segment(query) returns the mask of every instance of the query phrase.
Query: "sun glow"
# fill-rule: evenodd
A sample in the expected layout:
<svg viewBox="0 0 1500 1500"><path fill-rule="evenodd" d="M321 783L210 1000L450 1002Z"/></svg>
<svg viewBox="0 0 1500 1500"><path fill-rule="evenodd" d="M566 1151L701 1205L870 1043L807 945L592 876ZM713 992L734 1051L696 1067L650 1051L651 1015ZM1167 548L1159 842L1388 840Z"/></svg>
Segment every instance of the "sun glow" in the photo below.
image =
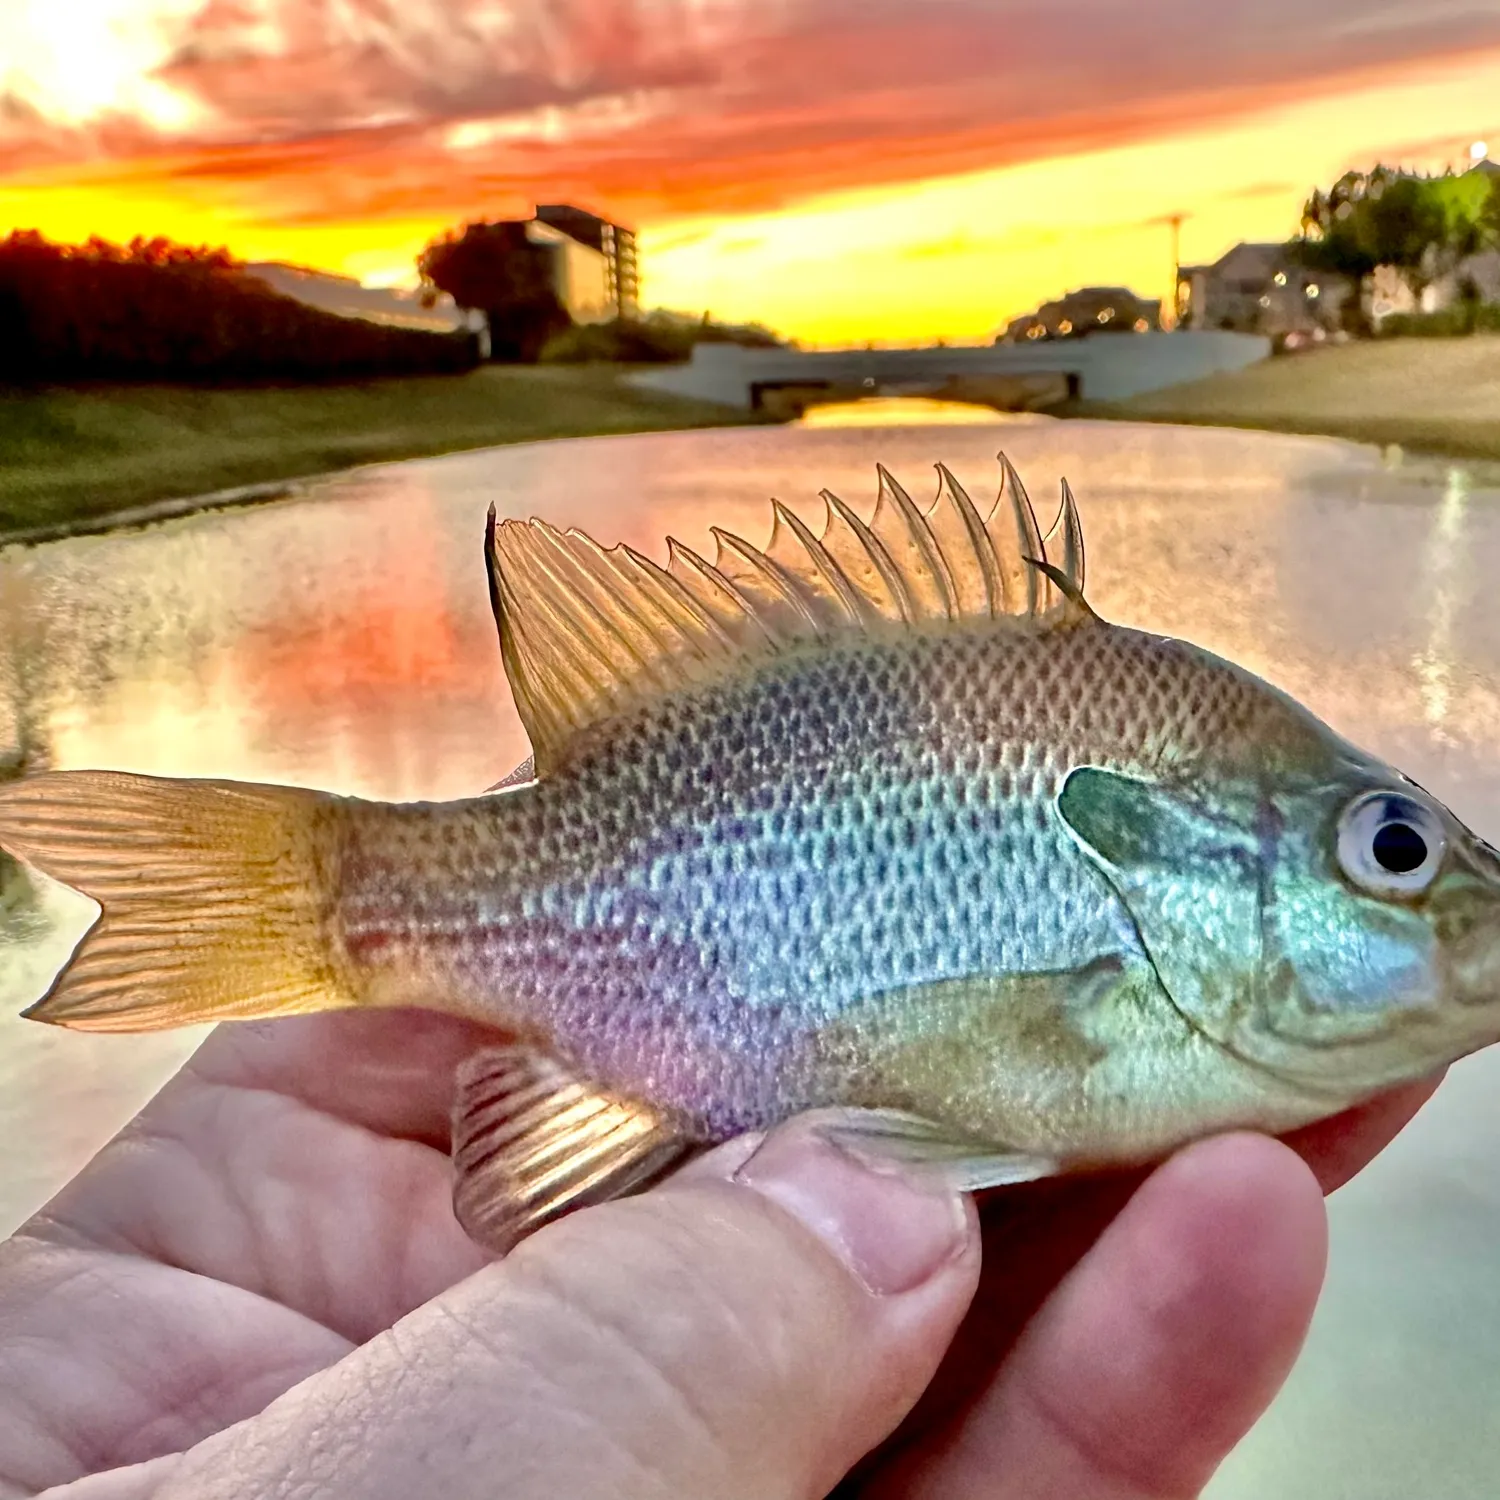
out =
<svg viewBox="0 0 1500 1500"><path fill-rule="evenodd" d="M111 113L128 114L157 129L173 131L189 127L200 115L190 100L151 76L169 54L170 24L201 8L198 0L67 0L7 0L0 12L0 95L12 95L48 119L64 125L82 125Z"/></svg>
<svg viewBox="0 0 1500 1500"><path fill-rule="evenodd" d="M292 261L384 283L413 282L416 255L430 238L465 219L523 214L536 198L583 201L640 228L645 304L766 323L811 345L984 340L1012 318L1075 286L1106 283L1169 300L1174 283L1169 219L1181 214L1183 260L1210 261L1239 239L1283 239L1295 231L1307 190L1383 155L1416 165L1405 142L1447 140L1430 164L1463 157L1500 96L1500 52L1408 66L1399 77L1344 78L1227 119L1212 93L1148 131L1103 132L1083 116L1019 164L954 172L963 153L917 139L898 148L908 179L833 191L817 187L818 171L787 185L788 156L749 153L727 198L722 175L676 183L689 148L718 149L711 118L694 137L671 90L609 93L567 109L554 104L423 122L405 116L218 144L224 98L180 92L166 64L181 37L174 28L205 7L201 0L18 0L0 0L0 161L6 145L6 102L83 141L26 157L0 178L0 234L24 226L63 240L161 233L191 243L224 243L243 258ZM846 158L845 182L896 175L877 158L894 151L888 134ZM123 120L137 133L129 150L106 149L86 133ZM1020 151L998 135L993 160Z"/></svg>
<svg viewBox="0 0 1500 1500"><path fill-rule="evenodd" d="M1430 72L1426 78L1277 108L1222 127L1001 170L824 198L778 214L650 228L641 239L651 298L737 320L755 316L819 344L868 340L978 339L1065 289L1090 284L1127 285L1142 295L1169 297L1174 278L1167 216L1183 212L1183 263L1212 260L1239 240L1281 240L1294 234L1308 189L1380 154L1384 143L1461 129L1500 98L1500 55ZM1269 161L1280 181L1266 181Z"/></svg>

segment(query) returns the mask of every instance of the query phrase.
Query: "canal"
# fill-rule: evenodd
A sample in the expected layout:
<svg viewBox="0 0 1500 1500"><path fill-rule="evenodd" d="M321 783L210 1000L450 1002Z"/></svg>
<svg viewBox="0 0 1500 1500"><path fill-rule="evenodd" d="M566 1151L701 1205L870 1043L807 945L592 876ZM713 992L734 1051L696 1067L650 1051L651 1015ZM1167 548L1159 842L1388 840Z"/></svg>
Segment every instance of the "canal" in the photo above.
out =
<svg viewBox="0 0 1500 1500"><path fill-rule="evenodd" d="M942 459L978 497L993 493L999 447L1017 462L1046 525L1065 473L1079 496L1088 541L1090 599L1106 618L1188 638L1243 663L1302 699L1348 736L1401 766L1494 842L1500 835L1500 488L1437 460L1391 464L1372 451L1315 438L985 417L878 404L850 417L822 411L797 428L708 431L517 446L350 473L314 483L291 501L182 519L159 527L0 553L0 753L38 765L293 782L385 799L448 798L483 790L527 754L504 682L485 590L480 538L491 499L504 517L537 514L663 558L666 534L706 550L712 524L764 541L772 494L816 520L824 485L869 514L878 459L921 497ZM1493 1497L1500 1456L1496 1353L1500 1345L1500 1052L1464 1063L1400 1142L1333 1202L1333 1269L1309 1347L1287 1391L1212 1487L1214 1500L1407 1500L1414 1495ZM42 990L92 911L60 888L11 881L0 902L0 1229L20 1223L130 1115L202 1036L89 1037L27 1025L15 1013Z"/></svg>

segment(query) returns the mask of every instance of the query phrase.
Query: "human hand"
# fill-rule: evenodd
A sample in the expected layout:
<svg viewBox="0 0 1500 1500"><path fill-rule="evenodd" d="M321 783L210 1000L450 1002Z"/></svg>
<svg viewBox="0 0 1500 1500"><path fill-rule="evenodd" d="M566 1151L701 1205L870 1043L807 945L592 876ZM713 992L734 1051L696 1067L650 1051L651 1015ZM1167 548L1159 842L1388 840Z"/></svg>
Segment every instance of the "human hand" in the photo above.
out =
<svg viewBox="0 0 1500 1500"><path fill-rule="evenodd" d="M1281 1144L1244 1134L1198 1144L1148 1176L1048 1183L996 1194L984 1205L984 1270L973 1207L861 1169L793 1124L766 1142L730 1142L649 1195L573 1215L491 1264L452 1220L446 1141L451 1069L490 1034L428 1014L346 1014L220 1029L132 1126L0 1253L0 1500L218 1500L609 1496L613 1500L812 1500L857 1468L842 1494L908 1500L1172 1500L1193 1495L1274 1394L1300 1345L1321 1281L1326 1236L1320 1194L1361 1167L1396 1133L1430 1090L1409 1090Z"/></svg>

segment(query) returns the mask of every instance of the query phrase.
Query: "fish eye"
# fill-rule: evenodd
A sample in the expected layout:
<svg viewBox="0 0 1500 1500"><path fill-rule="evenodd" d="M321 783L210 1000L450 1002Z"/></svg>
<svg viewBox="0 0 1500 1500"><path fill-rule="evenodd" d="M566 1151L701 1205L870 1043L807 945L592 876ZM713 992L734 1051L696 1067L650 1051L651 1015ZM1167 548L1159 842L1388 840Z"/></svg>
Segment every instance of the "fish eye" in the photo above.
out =
<svg viewBox="0 0 1500 1500"><path fill-rule="evenodd" d="M1339 821L1337 848L1339 862L1346 876L1357 886L1377 896L1406 896L1419 894L1432 884L1441 866L1447 842L1438 815L1418 801L1399 793L1378 792L1361 795L1346 807Z"/></svg>

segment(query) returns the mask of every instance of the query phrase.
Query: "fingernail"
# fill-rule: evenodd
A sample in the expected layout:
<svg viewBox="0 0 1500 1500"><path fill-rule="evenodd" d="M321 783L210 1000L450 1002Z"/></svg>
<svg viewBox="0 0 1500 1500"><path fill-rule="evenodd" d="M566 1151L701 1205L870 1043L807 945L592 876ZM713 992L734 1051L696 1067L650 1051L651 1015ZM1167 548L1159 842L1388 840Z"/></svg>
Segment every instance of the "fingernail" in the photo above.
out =
<svg viewBox="0 0 1500 1500"><path fill-rule="evenodd" d="M968 1207L961 1194L920 1184L896 1170L875 1172L799 1125L772 1133L733 1174L733 1180L757 1191L797 1218L876 1296L891 1296L914 1290L964 1253L973 1232Z"/></svg>

